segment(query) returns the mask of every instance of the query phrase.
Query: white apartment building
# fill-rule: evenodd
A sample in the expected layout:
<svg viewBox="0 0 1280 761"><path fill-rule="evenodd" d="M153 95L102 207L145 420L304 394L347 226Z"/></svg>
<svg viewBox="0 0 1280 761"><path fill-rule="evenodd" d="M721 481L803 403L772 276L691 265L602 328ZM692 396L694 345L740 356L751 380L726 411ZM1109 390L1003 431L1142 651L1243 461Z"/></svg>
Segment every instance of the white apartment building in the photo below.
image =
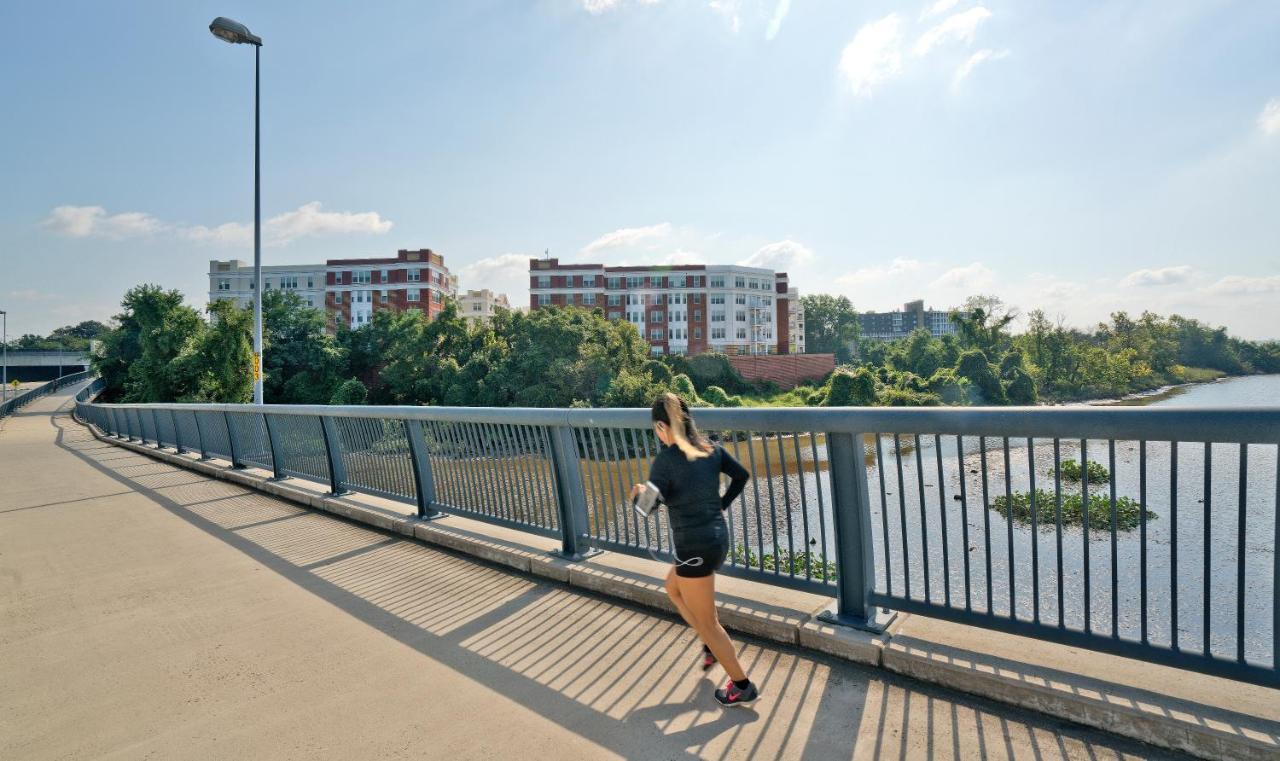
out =
<svg viewBox="0 0 1280 761"><path fill-rule="evenodd" d="M791 354L806 354L805 343L805 335L804 306L797 288L789 287L787 292L788 298L788 323L789 327L788 336Z"/></svg>
<svg viewBox="0 0 1280 761"><path fill-rule="evenodd" d="M480 289L478 290L468 290L459 297L459 314L469 322L488 322L493 316L496 308L511 309L510 304L505 294L496 294L489 289Z"/></svg>
<svg viewBox="0 0 1280 761"><path fill-rule="evenodd" d="M325 265L306 264L301 265L263 265L262 270L264 292L276 289L294 292L310 307L325 308ZM210 282L209 301L235 299L240 307L252 306L253 301L254 283L253 279L254 271L252 264L239 260L211 260L209 264L209 278Z"/></svg>

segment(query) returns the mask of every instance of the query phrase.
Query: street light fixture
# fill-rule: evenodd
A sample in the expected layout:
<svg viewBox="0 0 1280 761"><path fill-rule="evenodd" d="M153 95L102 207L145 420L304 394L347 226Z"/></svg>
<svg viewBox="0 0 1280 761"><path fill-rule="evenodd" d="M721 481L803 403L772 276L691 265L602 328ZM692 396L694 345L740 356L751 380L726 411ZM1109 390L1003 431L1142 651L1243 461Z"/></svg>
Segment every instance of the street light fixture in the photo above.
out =
<svg viewBox="0 0 1280 761"><path fill-rule="evenodd" d="M259 94L259 57L262 40L251 33L245 25L224 17L216 17L208 27L213 35L231 44L252 44L255 50L254 187L254 277L253 396L255 404L263 404L262 355L262 290L260 216L260 165Z"/></svg>

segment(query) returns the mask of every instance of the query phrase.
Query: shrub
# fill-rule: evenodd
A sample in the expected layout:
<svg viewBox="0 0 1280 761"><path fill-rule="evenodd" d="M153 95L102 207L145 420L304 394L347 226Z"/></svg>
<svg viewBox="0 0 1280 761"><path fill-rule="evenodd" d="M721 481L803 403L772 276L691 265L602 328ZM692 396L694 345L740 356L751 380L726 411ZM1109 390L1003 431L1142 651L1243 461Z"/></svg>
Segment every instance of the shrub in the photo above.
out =
<svg viewBox="0 0 1280 761"><path fill-rule="evenodd" d="M724 389L718 386L709 386L703 392L702 397L705 401L714 406L719 407L738 407L742 406L742 401L740 397L727 394Z"/></svg>
<svg viewBox="0 0 1280 761"><path fill-rule="evenodd" d="M1035 405L1038 401L1038 394L1035 382L1031 375L1024 368L1016 367L1010 371L1010 378L1004 385L1007 398L1010 403L1018 405Z"/></svg>
<svg viewBox="0 0 1280 761"><path fill-rule="evenodd" d="M876 400L875 377L863 367L853 371L842 369L835 371L828 382L825 405L830 407L845 406L868 406L874 404Z"/></svg>
<svg viewBox="0 0 1280 761"><path fill-rule="evenodd" d="M968 403L968 381L956 375L953 369L946 368L937 371L928 379L928 390L939 397L945 405L962 405Z"/></svg>
<svg viewBox="0 0 1280 761"><path fill-rule="evenodd" d="M1032 494L1027 492L1014 492L1011 501L1007 495L999 495L992 500L991 508L1006 518L1012 508L1013 518L1020 522L1030 522L1032 505ZM1142 521L1142 508L1139 502L1129 497L1118 497L1116 501L1116 530L1127 531L1136 528ZM1089 494L1088 516L1091 529L1109 530L1111 525L1111 501L1106 494ZM1037 488L1034 493L1035 508L1038 522L1042 525L1054 525L1057 508L1054 493ZM1083 501L1081 493L1063 493L1061 512L1063 525L1083 525ZM1159 516L1147 510L1146 519L1151 520Z"/></svg>
<svg viewBox="0 0 1280 761"><path fill-rule="evenodd" d="M1061 469L1061 477L1064 481L1079 483L1082 479L1082 471L1080 463L1073 459L1067 459L1062 462ZM1110 483L1110 472L1101 462L1089 461L1087 467L1089 483ZM1054 475L1052 470L1049 475Z"/></svg>
<svg viewBox="0 0 1280 761"><path fill-rule="evenodd" d="M880 392L879 403L885 406L902 407L937 406L942 404L940 397L932 393L913 391L903 389L891 388Z"/></svg>
<svg viewBox="0 0 1280 761"><path fill-rule="evenodd" d="M979 404L1002 405L1008 403L1004 388L983 352L973 349L962 354L955 368L955 373L969 382L971 399Z"/></svg>
<svg viewBox="0 0 1280 761"><path fill-rule="evenodd" d="M682 396L685 400L691 404L698 400L698 395L692 381L688 375L682 374L677 374L672 377L670 386L674 392Z"/></svg>
<svg viewBox="0 0 1280 761"><path fill-rule="evenodd" d="M360 405L366 402L368 395L368 391L365 385L359 380L353 377L339 385L330 399L329 404L334 405Z"/></svg>
<svg viewBox="0 0 1280 761"><path fill-rule="evenodd" d="M655 383L664 384L668 384L672 379L673 375L671 369L663 362L651 359L644 361L643 370L648 373L651 378Z"/></svg>

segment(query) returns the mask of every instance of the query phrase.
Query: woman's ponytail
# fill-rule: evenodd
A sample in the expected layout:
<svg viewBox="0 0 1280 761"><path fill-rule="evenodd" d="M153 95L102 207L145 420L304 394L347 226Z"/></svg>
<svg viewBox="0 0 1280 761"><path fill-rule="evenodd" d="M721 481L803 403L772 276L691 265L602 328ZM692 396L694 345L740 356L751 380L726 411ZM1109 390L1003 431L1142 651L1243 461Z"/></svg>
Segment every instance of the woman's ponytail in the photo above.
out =
<svg viewBox="0 0 1280 761"><path fill-rule="evenodd" d="M665 422L677 447L683 452L688 460L692 461L708 455L712 448L707 442L703 441L687 411L686 403L676 394L668 392L660 396L653 406L653 417L655 421Z"/></svg>

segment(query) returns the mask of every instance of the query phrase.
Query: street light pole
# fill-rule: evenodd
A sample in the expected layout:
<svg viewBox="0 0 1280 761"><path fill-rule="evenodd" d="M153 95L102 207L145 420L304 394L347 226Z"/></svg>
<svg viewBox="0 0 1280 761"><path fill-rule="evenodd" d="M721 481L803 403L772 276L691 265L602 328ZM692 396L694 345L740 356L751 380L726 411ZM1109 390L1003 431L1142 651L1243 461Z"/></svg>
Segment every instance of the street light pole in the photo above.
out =
<svg viewBox="0 0 1280 761"><path fill-rule="evenodd" d="M0 320L3 320L3 326L0 330L0 341L3 345L3 391L0 399L7 400L9 392L7 378L7 311L0 310Z"/></svg>
<svg viewBox="0 0 1280 761"><path fill-rule="evenodd" d="M218 17L210 24L209 29L213 35L231 44L252 44L255 50L254 135L254 292L253 379L253 395L255 404L264 404L262 364L263 355L262 336L262 303L263 283L261 267L260 202L260 103L259 92L260 86L259 67L261 39L251 33L245 25L224 17Z"/></svg>

